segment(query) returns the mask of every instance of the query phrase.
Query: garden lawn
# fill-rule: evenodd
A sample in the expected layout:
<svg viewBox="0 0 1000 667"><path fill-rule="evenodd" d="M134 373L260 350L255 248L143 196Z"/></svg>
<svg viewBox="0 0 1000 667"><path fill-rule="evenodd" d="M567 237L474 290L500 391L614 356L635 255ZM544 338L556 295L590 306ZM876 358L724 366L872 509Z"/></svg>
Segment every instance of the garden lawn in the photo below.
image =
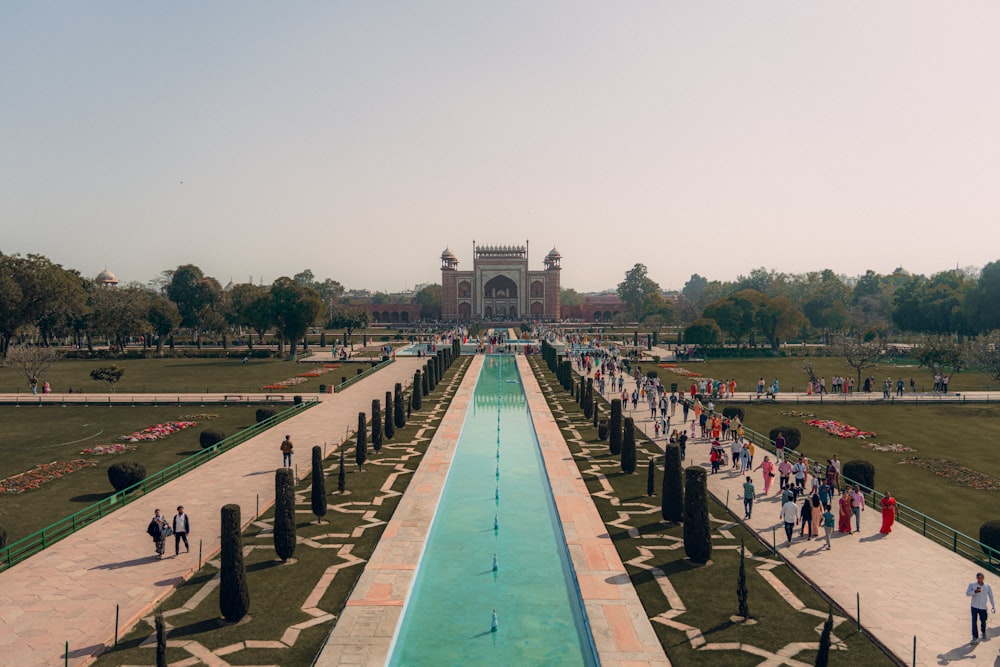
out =
<svg viewBox="0 0 1000 667"><path fill-rule="evenodd" d="M1000 458L992 454L1000 437L1000 405L944 404L910 405L848 405L826 402L822 405L790 405L759 403L743 407L746 412L746 426L765 435L775 426L786 425L797 427L803 438L798 451L824 464L835 452L843 463L853 459L863 459L874 463L876 491L890 490L898 501L943 522L976 539L980 524L987 520L1000 519L1000 490L982 490L963 485L917 466L900 464L901 460L912 457L945 459L1000 480ZM792 411L815 414L816 418L838 420L877 435L865 440L840 438L805 423L807 417L783 416L779 413ZM881 452L864 449L863 444L875 443L898 443L918 450L904 453ZM877 519L872 512L868 517L869 523Z"/></svg>
<svg viewBox="0 0 1000 667"><path fill-rule="evenodd" d="M831 603L782 563L751 532L744 529L724 507L711 500L709 507L713 531L713 551L710 565L698 568L686 561L683 546L683 527L660 522L662 466L657 466L654 497L646 496L647 465L650 456L661 452L637 431L637 471L631 475L621 473L619 459L611 455L569 393L563 391L540 357L531 361L551 407L592 495L605 490L596 473L604 474L613 492L592 497L631 578L648 617L673 665L726 667L761 664L762 657L743 650L747 644L773 653L796 642L818 643L820 626ZM893 661L848 620L836 626L833 634L845 643L847 652L832 652L831 663L873 666L894 665ZM669 579L685 610L673 620L700 630L708 644L726 644L709 650L696 650L684 632L660 622L656 617L672 609L657 578L661 573ZM755 624L734 623L738 607L736 592L741 540L748 550L746 565L749 609ZM772 575L809 608L821 616L796 611L768 580ZM815 663L816 650L792 650L793 658L807 664ZM609 404L601 402L601 417L610 415ZM834 606L833 614L845 615Z"/></svg>
<svg viewBox="0 0 1000 667"><path fill-rule="evenodd" d="M311 511L311 478L297 485L297 544L293 561L283 564L276 560L273 547L273 508L247 527L243 536L244 550L251 549L245 559L250 600L249 620L233 625L220 623L218 587L211 588L206 597L186 611L181 610L217 573L216 565L206 565L162 604L169 625L168 641L193 641L210 650L256 641L260 643L224 655L227 665L309 665L321 649L333 625L332 617L302 630L290 646L281 644L289 626L316 618L301 609L317 586L327 586L319 599L311 604L325 614L339 615L413 474L399 474L399 468L415 471L469 364L468 356L455 361L432 393L423 399L423 405L376 455L368 444L369 459L361 473L353 465L355 440L345 443L346 495L336 492L340 449L331 450L324 462L328 511L320 525ZM151 619L141 622L119 641L119 647L100 656L95 663L102 666L148 664L154 661L154 648L140 645L152 632ZM167 661L173 663L192 658L183 648L169 647ZM389 493L383 488L391 474L397 474ZM339 565L331 581L321 580Z"/></svg>
<svg viewBox="0 0 1000 667"><path fill-rule="evenodd" d="M263 387L323 367L318 363L297 363L273 359L254 359L245 364L239 359L193 358L163 358L159 359L91 360L61 359L40 376L40 381L48 381L55 393L66 392L69 387L75 392L96 393L110 393L108 384L91 379L90 372L102 366L116 365L125 368L126 372L116 389L118 394L145 393L259 393ZM371 365L367 361L362 363L338 362L341 366L317 378L307 378L304 383L273 391L280 393L318 393L320 384L339 384L342 377L350 378ZM0 367L0 393L18 393L31 395L22 375L11 369Z"/></svg>
<svg viewBox="0 0 1000 667"><path fill-rule="evenodd" d="M0 406L0 422L4 425L0 438L0 480L30 470L40 464L81 459L94 464L48 482L36 489L16 494L0 493L0 524L10 532L8 544L16 541L113 493L107 474L107 468L118 461L140 461L150 474L167 467L200 450L199 433L207 428L217 429L231 435L254 424L257 406L233 406L95 407L47 405L43 407ZM219 415L215 419L192 418L196 425L152 442L126 443L136 445L136 450L118 454L96 456L80 454L86 448L118 442L119 436L141 430L153 425L201 414Z"/></svg>
<svg viewBox="0 0 1000 667"><path fill-rule="evenodd" d="M812 364L817 378L825 377L829 390L833 374L855 379L855 388L859 389L856 371L847 365L842 357L803 355L786 357L708 360L704 362L678 361L676 365L709 378L726 379L735 378L737 382L737 394L755 393L758 379L762 376L769 387L774 378L778 378L781 392L805 392L809 377L801 370L804 363ZM872 375L878 380L878 390L872 397L881 397L881 384L887 376L892 378L894 392L896 379L902 377L909 395L909 379L913 377L918 392L931 390L933 386L933 374L926 368L919 368L916 362L899 359L892 363L881 364L877 367L864 369L861 376ZM948 392L983 391L989 389L1000 392L1000 384L980 372L963 372L951 376ZM657 370L661 381L669 387L670 383L677 382L680 389L686 390L691 385L691 379L670 372L669 368L661 368L649 360L641 364L643 372Z"/></svg>

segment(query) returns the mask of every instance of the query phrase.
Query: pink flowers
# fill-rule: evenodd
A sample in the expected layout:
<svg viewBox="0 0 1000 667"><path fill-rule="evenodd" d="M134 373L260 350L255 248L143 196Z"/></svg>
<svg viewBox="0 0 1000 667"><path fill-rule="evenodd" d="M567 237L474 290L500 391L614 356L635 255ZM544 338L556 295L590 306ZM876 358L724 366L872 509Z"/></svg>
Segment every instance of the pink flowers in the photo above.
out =
<svg viewBox="0 0 1000 667"><path fill-rule="evenodd" d="M149 442L161 439L171 434L196 425L195 421L171 421L147 427L143 430L120 436L117 440L127 442Z"/></svg>
<svg viewBox="0 0 1000 667"><path fill-rule="evenodd" d="M282 390L292 386L306 382L310 379L322 376L340 367L340 364L325 364L320 367L301 373L294 377L290 378L271 384L262 386L262 390Z"/></svg>
<svg viewBox="0 0 1000 667"><path fill-rule="evenodd" d="M810 425L821 429L829 433L846 439L850 438L865 439L876 435L874 432L864 431L845 423L834 420L809 419L806 423Z"/></svg>
<svg viewBox="0 0 1000 667"><path fill-rule="evenodd" d="M126 445L115 443L114 444L102 445L98 445L91 448L87 448L79 453L85 455L94 455L96 456L118 454L137 449L136 445Z"/></svg>

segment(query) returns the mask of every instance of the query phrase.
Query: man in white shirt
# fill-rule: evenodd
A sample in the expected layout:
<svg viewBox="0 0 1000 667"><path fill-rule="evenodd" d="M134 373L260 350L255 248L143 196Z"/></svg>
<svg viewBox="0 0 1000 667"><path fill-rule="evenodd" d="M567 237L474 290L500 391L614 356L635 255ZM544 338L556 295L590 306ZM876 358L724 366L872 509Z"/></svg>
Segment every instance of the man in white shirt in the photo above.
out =
<svg viewBox="0 0 1000 667"><path fill-rule="evenodd" d="M794 528L798 521L799 517L799 510L794 500L789 499L782 506L779 515L783 522L785 531L787 538L787 546L791 546L793 532Z"/></svg>
<svg viewBox="0 0 1000 667"><path fill-rule="evenodd" d="M995 604L992 590L989 584L984 584L984 573L977 573L975 582L969 584L966 591L966 595L971 598L972 634L972 644L980 641L980 631L983 639L987 639L986 632L987 609L986 604L988 600L993 613L995 613ZM977 617L979 621L979 627L977 627Z"/></svg>

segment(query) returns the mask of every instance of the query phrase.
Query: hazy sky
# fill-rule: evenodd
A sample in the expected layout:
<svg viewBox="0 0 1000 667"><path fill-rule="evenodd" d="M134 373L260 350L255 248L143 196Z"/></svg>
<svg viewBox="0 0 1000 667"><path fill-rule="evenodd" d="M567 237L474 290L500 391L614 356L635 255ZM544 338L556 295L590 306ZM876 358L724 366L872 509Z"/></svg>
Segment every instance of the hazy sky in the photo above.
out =
<svg viewBox="0 0 1000 667"><path fill-rule="evenodd" d="M470 269L472 242L531 243L532 269L553 245L563 253L562 284L582 291L614 287L633 263L644 262L662 287L680 288L692 273L727 280L760 265L793 273L828 268L849 275L904 267L920 274L1000 260L1000 2L891 2L580 2L525 1L387 2L98 2L0 2L0 252L41 253L90 277L108 266L124 281L147 281L163 270L192 262L223 282L291 275L305 268L353 287L389 290L440 280L440 252L449 245Z"/></svg>

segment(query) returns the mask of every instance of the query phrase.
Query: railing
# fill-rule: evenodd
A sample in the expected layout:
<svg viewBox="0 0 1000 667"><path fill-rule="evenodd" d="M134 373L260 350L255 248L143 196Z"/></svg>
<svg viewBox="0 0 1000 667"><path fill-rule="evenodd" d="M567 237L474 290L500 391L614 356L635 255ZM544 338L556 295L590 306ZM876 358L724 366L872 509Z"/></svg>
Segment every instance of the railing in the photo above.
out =
<svg viewBox="0 0 1000 667"><path fill-rule="evenodd" d="M166 468L123 490L116 493L13 543L0 551L0 571L6 570L86 526L153 490L187 473L212 459L274 426L318 404L317 399L308 399L303 402L280 412L221 441Z"/></svg>
<svg viewBox="0 0 1000 667"><path fill-rule="evenodd" d="M395 361L391 358L389 360L383 361L359 374L353 377L348 379L341 383L334 386L334 393L338 393L346 389L355 383L391 364Z"/></svg>
<svg viewBox="0 0 1000 667"><path fill-rule="evenodd" d="M1000 571L1000 552L961 532L917 510L897 501L897 521L958 554L976 563L990 568L995 571ZM864 495L866 504L881 512L880 502L884 495L851 478L841 475L841 480L851 485L857 485ZM769 437L744 426L745 436L757 446L775 454L773 442ZM814 462L811 473L818 479L825 478L825 470L820 464Z"/></svg>

